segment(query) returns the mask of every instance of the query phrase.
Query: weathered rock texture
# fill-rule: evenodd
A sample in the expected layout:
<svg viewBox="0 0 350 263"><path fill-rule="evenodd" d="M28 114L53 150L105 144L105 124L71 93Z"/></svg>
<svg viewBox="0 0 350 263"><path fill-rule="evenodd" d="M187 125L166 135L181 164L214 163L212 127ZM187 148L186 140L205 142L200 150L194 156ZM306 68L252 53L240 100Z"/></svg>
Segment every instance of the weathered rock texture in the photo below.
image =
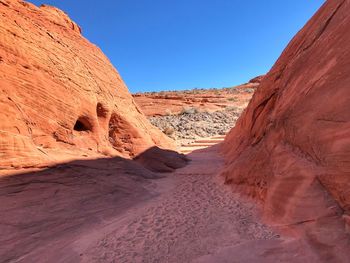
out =
<svg viewBox="0 0 350 263"><path fill-rule="evenodd" d="M213 112L224 110L229 107L235 107L245 109L255 90L259 85L261 78L257 77L251 82L234 87L215 89L196 89L181 91L167 91L155 92L139 93L133 94L135 101L142 111L147 116L163 116L183 113L185 111L190 108L195 108L199 111Z"/></svg>
<svg viewBox="0 0 350 263"><path fill-rule="evenodd" d="M174 139L178 145L186 145L197 139L220 135L225 135L235 124L235 123L242 112L241 108L230 107L225 110L210 112L198 112L192 109L187 113L177 115L159 116L151 117L150 122L164 132L168 136Z"/></svg>
<svg viewBox="0 0 350 263"><path fill-rule="evenodd" d="M250 80L249 83L252 84L253 83L254 84L256 83L260 84L263 79L265 76L266 75L262 75L258 76Z"/></svg>
<svg viewBox="0 0 350 263"><path fill-rule="evenodd" d="M329 0L324 5L291 42L256 91L247 109L239 120L235 128L227 136L224 148L227 158L227 167L223 174L226 178L226 182L235 184L251 195L264 200L264 210L267 217L288 224L299 224L311 222L318 226L318 234L323 233L323 242L313 244L319 248L323 245L328 256L333 257L337 252L335 247L329 248L342 238L331 227L327 230L321 227L329 217L342 215L347 219L350 212L350 86L350 0ZM315 238L316 232L309 233L309 239Z"/></svg>
<svg viewBox="0 0 350 263"><path fill-rule="evenodd" d="M134 156L155 145L170 148L174 147L172 141L152 126L138 109L119 74L99 48L87 41L81 34L81 29L63 12L53 7L47 6L38 7L19 0L0 0L0 117L0 168L33 166L98 155L111 155Z"/></svg>
<svg viewBox="0 0 350 263"><path fill-rule="evenodd" d="M228 88L212 89L196 89L180 91L166 91L141 93L133 94L136 103L149 119L151 123L162 131L168 136L176 141L177 145L184 145L192 142L197 139L226 134L234 125L237 119L247 106L254 92L258 87L263 76L259 76L242 85Z"/></svg>

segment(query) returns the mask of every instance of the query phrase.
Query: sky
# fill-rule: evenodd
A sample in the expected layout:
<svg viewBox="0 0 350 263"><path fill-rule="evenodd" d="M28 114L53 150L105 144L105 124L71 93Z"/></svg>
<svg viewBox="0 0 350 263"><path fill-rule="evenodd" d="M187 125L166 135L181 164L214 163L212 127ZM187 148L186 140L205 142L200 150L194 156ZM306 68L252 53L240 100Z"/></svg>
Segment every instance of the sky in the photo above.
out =
<svg viewBox="0 0 350 263"><path fill-rule="evenodd" d="M58 7L63 10L76 22L82 27L84 37L100 47L117 69L131 92L157 91L164 90L179 90L195 88L212 88L229 87L243 83L256 76L267 73L292 38L304 25L324 2L324 0L174 0L105 0L101 1L91 0L29 0L36 5L47 4Z"/></svg>

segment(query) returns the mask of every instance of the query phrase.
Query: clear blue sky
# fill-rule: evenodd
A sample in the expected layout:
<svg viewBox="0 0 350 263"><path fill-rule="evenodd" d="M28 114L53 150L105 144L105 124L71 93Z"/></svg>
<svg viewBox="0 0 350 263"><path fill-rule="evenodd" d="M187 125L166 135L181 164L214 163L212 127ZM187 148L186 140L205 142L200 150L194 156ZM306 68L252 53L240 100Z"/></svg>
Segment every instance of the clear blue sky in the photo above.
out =
<svg viewBox="0 0 350 263"><path fill-rule="evenodd" d="M118 70L131 92L169 90L194 88L227 87L242 83L257 75L262 74L268 71L291 39L324 2L323 0L186 0L73 0L29 0L38 6L43 3L56 6L68 13L72 19L81 26L85 37L100 47Z"/></svg>

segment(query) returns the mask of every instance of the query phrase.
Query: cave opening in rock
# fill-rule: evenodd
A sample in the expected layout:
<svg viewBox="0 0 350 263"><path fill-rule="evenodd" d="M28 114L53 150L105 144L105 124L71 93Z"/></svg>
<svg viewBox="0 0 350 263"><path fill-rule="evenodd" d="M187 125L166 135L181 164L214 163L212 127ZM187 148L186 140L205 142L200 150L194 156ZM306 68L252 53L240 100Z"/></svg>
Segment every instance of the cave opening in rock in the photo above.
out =
<svg viewBox="0 0 350 263"><path fill-rule="evenodd" d="M92 130L92 126L88 120L88 119L84 117L79 117L74 126L74 130L77 131L81 132L84 131L90 131Z"/></svg>

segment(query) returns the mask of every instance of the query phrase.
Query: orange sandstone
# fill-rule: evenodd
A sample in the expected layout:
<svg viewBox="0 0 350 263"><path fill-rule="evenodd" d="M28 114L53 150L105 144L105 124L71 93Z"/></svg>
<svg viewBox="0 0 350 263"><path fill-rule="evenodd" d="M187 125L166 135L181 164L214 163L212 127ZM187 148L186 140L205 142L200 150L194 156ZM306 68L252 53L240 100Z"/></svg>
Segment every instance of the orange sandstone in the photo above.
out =
<svg viewBox="0 0 350 263"><path fill-rule="evenodd" d="M82 36L80 27L59 9L49 6L38 7L26 2L15 0L0 0L0 113L1 117L0 126L0 168L40 166L75 159L107 155L134 156L154 146L172 149L174 145L172 141L151 125L138 108L119 74L99 48L92 44Z"/></svg>
<svg viewBox="0 0 350 263"><path fill-rule="evenodd" d="M305 235L312 247L319 250L322 258L328 262L341 262L342 251L349 256L349 248L342 249L343 245L348 243L343 224L350 223L347 219L350 214L350 93L350 30L350 0L329 0L324 5L297 35L288 46L256 91L247 109L238 121L236 127L229 133L223 146L227 161L223 174L227 183L237 186L243 191L263 201L265 217L283 225L306 227Z"/></svg>

